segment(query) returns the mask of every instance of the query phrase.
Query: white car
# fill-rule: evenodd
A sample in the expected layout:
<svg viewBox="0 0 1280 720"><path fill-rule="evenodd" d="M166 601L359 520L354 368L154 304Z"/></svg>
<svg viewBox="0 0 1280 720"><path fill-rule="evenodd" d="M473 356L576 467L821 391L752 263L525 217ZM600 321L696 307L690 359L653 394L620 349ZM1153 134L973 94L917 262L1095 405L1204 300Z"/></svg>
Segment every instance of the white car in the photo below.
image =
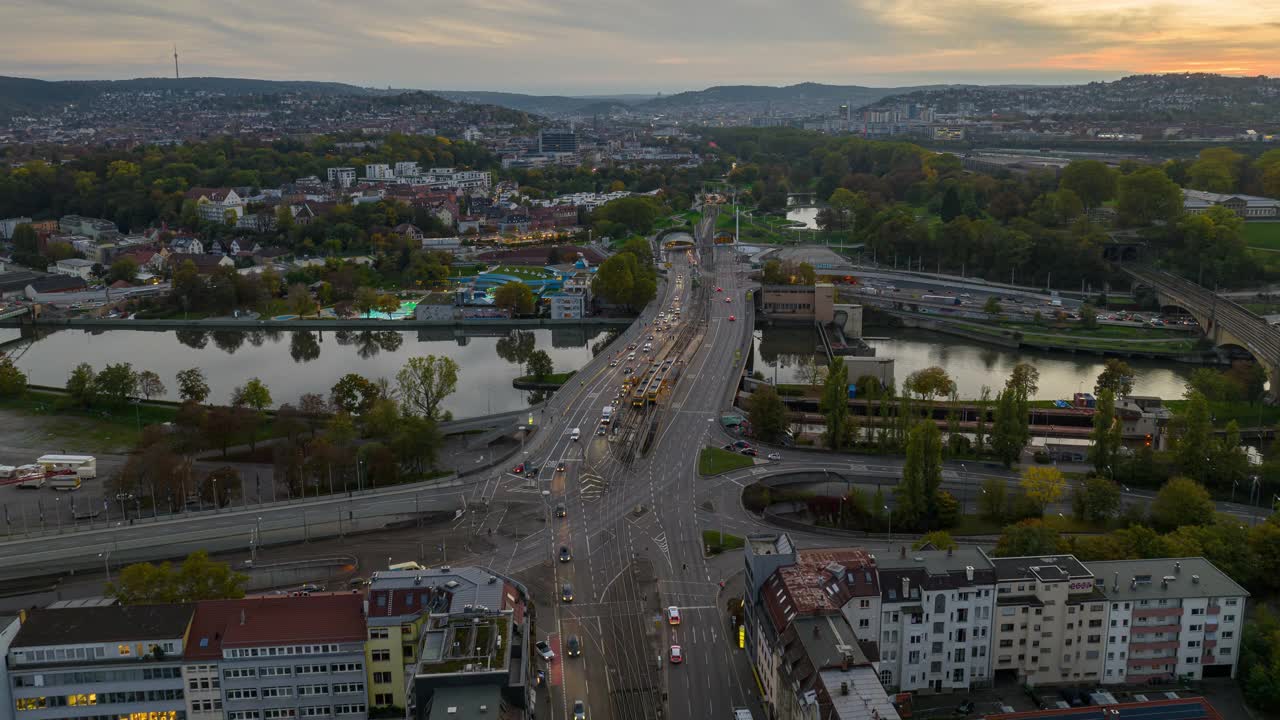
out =
<svg viewBox="0 0 1280 720"><path fill-rule="evenodd" d="M778 461L782 460L782 456L776 452L772 452L767 455L768 459L772 461Z"/></svg>
<svg viewBox="0 0 1280 720"><path fill-rule="evenodd" d="M539 641L535 643L535 649L538 654L544 661L549 662L553 661L555 654L554 652L546 641Z"/></svg>
<svg viewBox="0 0 1280 720"><path fill-rule="evenodd" d="M681 625L681 617L679 608L676 606L670 606L667 610L668 620L670 625Z"/></svg>

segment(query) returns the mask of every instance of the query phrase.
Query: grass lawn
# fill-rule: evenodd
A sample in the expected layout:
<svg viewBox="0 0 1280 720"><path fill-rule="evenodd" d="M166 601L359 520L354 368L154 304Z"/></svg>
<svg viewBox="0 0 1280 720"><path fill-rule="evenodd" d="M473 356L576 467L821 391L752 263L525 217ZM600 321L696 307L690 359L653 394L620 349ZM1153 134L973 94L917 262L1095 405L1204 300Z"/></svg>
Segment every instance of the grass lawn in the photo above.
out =
<svg viewBox="0 0 1280 720"><path fill-rule="evenodd" d="M1068 335L1080 338L1109 339L1179 340L1194 336L1191 331L1166 328L1153 328L1107 325L1098 325L1092 328L1086 328L1077 323L1058 324L1053 322L1043 325L1037 325L1033 323L1018 323L1005 321L999 324L1003 327L1021 332L1025 335L1035 334Z"/></svg>
<svg viewBox="0 0 1280 720"><path fill-rule="evenodd" d="M699 474L704 475L714 475L738 469L752 466L754 463L751 457L713 447L703 448L699 456Z"/></svg>
<svg viewBox="0 0 1280 720"><path fill-rule="evenodd" d="M1215 427L1223 427L1235 419L1241 428L1258 426L1260 422L1266 427L1280 423L1280 407L1252 404L1242 401L1209 401L1209 411ZM1178 398L1178 400L1165 400L1164 403L1173 413L1180 414L1185 411L1186 401Z"/></svg>
<svg viewBox="0 0 1280 720"><path fill-rule="evenodd" d="M137 445L141 435L140 427L172 421L176 413L176 407L149 405L134 406L130 404L118 409L87 409L68 406L67 396L36 390L30 390L22 397L0 399L0 407L26 415L74 418L74 422L46 422L50 443L89 452L116 452L120 448L131 448Z"/></svg>
<svg viewBox="0 0 1280 720"><path fill-rule="evenodd" d="M1280 223L1274 222L1246 222L1243 227L1242 236L1248 246L1258 248L1280 251Z"/></svg>
<svg viewBox="0 0 1280 720"><path fill-rule="evenodd" d="M735 550L743 548L745 540L741 537L713 530L704 530L702 533L703 544L713 555L717 555L727 550Z"/></svg>

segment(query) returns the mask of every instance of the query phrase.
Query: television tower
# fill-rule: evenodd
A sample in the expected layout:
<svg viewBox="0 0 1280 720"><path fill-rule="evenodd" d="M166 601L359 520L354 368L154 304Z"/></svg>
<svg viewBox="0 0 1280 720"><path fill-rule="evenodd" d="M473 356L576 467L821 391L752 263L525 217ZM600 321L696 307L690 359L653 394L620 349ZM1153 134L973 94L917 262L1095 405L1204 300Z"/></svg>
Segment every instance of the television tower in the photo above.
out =
<svg viewBox="0 0 1280 720"><path fill-rule="evenodd" d="M174 52L173 56L174 58L175 80L179 80L180 78L178 59L178 54L175 43L173 47L174 48Z"/></svg>

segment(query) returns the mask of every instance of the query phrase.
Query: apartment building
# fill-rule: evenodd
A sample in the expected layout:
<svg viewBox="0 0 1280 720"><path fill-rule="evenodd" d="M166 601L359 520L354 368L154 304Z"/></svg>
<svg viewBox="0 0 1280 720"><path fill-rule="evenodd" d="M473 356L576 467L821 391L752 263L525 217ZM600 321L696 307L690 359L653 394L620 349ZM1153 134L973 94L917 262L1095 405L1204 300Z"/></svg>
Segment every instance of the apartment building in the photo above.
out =
<svg viewBox="0 0 1280 720"><path fill-rule="evenodd" d="M169 604L142 606L98 605L37 609L25 613L7 654L9 691L16 720L114 719L139 720L183 720L187 712L183 673L185 641L195 607Z"/></svg>
<svg viewBox="0 0 1280 720"><path fill-rule="evenodd" d="M359 595L334 593L305 596L264 596L235 600L208 601L197 603L189 637L189 652L184 656L183 677L188 693L188 720L278 720L297 718L367 718L364 648L366 629L362 599Z"/></svg>
<svg viewBox="0 0 1280 720"><path fill-rule="evenodd" d="M899 716L877 675L874 660L874 641L860 641L844 615L826 614L795 618L779 638L783 659L772 720L870 720L896 720Z"/></svg>
<svg viewBox="0 0 1280 720"><path fill-rule="evenodd" d="M762 687L766 706L776 713L785 689L783 678L787 669L785 634L797 618L830 615L841 615L855 633L861 633L871 641L869 656L875 661L875 641L880 612L880 593L874 558L861 548L832 548L797 550L785 534L751 536L745 545L748 596L744 603L746 644Z"/></svg>
<svg viewBox="0 0 1280 720"><path fill-rule="evenodd" d="M879 678L886 688L904 691L928 690L941 691L988 685L992 681L990 645L996 594L996 572L990 559L977 547L964 547L953 550L923 550L875 559L879 575L881 606L877 633L863 636L879 639Z"/></svg>
<svg viewBox="0 0 1280 720"><path fill-rule="evenodd" d="M332 167L327 169L327 179L329 183L335 184L340 188L345 189L350 187L356 182L356 169L353 167Z"/></svg>
<svg viewBox="0 0 1280 720"><path fill-rule="evenodd" d="M366 661L370 698L374 707L414 707L421 715L439 700L437 690L471 686L473 695L480 692L493 695L488 705L496 710L501 704L524 708L530 665L524 638L528 637L524 590L513 582L476 566L380 571L373 574L368 595L368 634Z"/></svg>
<svg viewBox="0 0 1280 720"><path fill-rule="evenodd" d="M395 174L389 164L365 164L365 180L376 181L391 180L395 179Z"/></svg>
<svg viewBox="0 0 1280 720"><path fill-rule="evenodd" d="M994 641L994 672L997 677L1004 674L1030 686L1046 684L1097 683L1102 677L1108 607L1107 599L1095 584L1093 572L1072 555L1055 555L1043 557L992 558L997 580Z"/></svg>
<svg viewBox="0 0 1280 720"><path fill-rule="evenodd" d="M420 176L421 172L418 161L398 161L394 167L394 174L397 178L412 177Z"/></svg>
<svg viewBox="0 0 1280 720"><path fill-rule="evenodd" d="M1235 677L1248 592L1203 557L1146 560L1102 561L1089 564L1096 576L1096 587L1108 603L1109 617L1106 629L1104 683L1164 683L1184 679L1199 680L1206 677Z"/></svg>

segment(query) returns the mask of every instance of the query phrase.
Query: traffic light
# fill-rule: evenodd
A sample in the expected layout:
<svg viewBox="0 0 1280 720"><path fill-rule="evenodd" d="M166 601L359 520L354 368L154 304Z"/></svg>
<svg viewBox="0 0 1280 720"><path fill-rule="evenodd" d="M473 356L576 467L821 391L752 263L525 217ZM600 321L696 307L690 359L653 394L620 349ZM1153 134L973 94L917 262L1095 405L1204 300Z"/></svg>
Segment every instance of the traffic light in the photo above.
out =
<svg viewBox="0 0 1280 720"><path fill-rule="evenodd" d="M1147 448L1152 446L1152 434L1145 434L1144 444Z"/></svg>

